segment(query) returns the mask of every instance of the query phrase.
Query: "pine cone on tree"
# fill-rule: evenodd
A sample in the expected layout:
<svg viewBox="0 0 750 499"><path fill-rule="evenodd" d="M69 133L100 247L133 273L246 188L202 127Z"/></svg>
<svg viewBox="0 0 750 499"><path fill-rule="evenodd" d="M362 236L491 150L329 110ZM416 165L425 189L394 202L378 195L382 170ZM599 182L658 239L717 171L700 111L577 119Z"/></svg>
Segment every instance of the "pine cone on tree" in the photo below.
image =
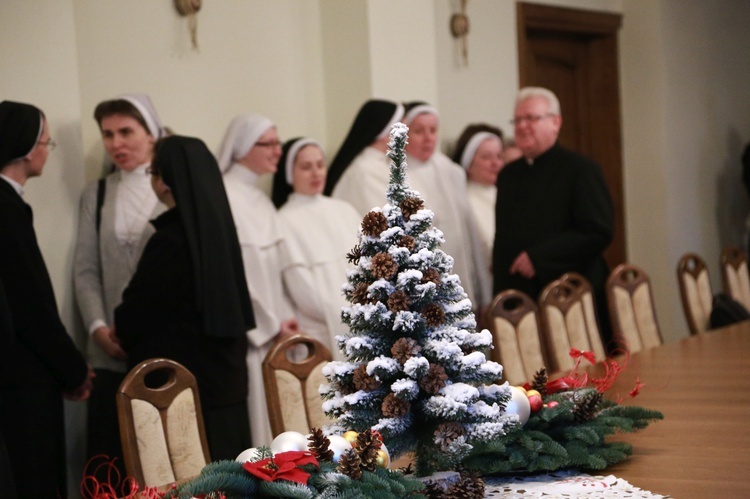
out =
<svg viewBox="0 0 750 499"><path fill-rule="evenodd" d="M333 462L334 452L330 450L329 446L330 442L321 429L313 427L310 435L308 438L309 442L308 447L310 451L314 454L318 461L324 461Z"/></svg>
<svg viewBox="0 0 750 499"><path fill-rule="evenodd" d="M399 203L399 207L405 220L410 220L411 216L415 214L424 207L424 203L421 199L414 197L410 197L405 199Z"/></svg>
<svg viewBox="0 0 750 499"><path fill-rule="evenodd" d="M440 272L434 268L430 268L423 272L422 283L433 282L437 286L441 284L441 277Z"/></svg>
<svg viewBox="0 0 750 499"><path fill-rule="evenodd" d="M357 243L347 255L346 254L348 263L352 264L357 265L362 255L361 247Z"/></svg>
<svg viewBox="0 0 750 499"><path fill-rule="evenodd" d="M376 377L372 376L367 373L365 364L360 364L353 374L353 383L356 389L368 392L375 390L381 386L381 382Z"/></svg>
<svg viewBox="0 0 750 499"><path fill-rule="evenodd" d="M376 437L371 429L368 429L358 434L355 447L358 451L361 464L360 465L361 469L367 471L374 472L378 466L377 464L378 452L382 445L382 440Z"/></svg>
<svg viewBox="0 0 750 499"><path fill-rule="evenodd" d="M596 415L599 404L603 398L603 394L597 391L592 391L583 396L580 401L577 402L573 410L574 418L576 422L580 423L588 421L594 418Z"/></svg>
<svg viewBox="0 0 750 499"><path fill-rule="evenodd" d="M383 415L389 418L401 417L407 414L410 409L410 403L406 400L402 399L393 393L389 393L384 399L381 407Z"/></svg>
<svg viewBox="0 0 750 499"><path fill-rule="evenodd" d="M440 446L441 451L448 452L451 444L457 439L466 434L463 426L456 422L447 422L449 423L444 423L438 426L434 433L435 439L435 443Z"/></svg>
<svg viewBox="0 0 750 499"><path fill-rule="evenodd" d="M387 219L383 213L376 211L370 211L363 219L361 226L364 234L373 237L378 237L380 233L387 229L388 227Z"/></svg>
<svg viewBox="0 0 750 499"><path fill-rule="evenodd" d="M398 270L398 265L391 256L389 253L378 253L372 258L371 269L372 274L377 278L390 279L395 275Z"/></svg>
<svg viewBox="0 0 750 499"><path fill-rule="evenodd" d="M369 302L368 292L369 284L365 282L359 282L355 287L351 294L351 301L356 304L364 304Z"/></svg>
<svg viewBox="0 0 750 499"><path fill-rule="evenodd" d="M447 374L442 366L435 364L431 364L426 374L418 382L420 388L430 394L436 394L439 390L445 386L445 382L448 378Z"/></svg>
<svg viewBox="0 0 750 499"><path fill-rule="evenodd" d="M532 388L538 391L543 398L547 393L547 386L548 378L546 370L544 366L535 373L534 378L532 382Z"/></svg>
<svg viewBox="0 0 750 499"><path fill-rule="evenodd" d="M431 327L437 327L443 324L445 320L445 312L439 304L435 303L430 303L423 308L421 312L425 319L428 326Z"/></svg>
<svg viewBox="0 0 750 499"><path fill-rule="evenodd" d="M387 304L389 309L393 312L408 311L411 304L411 300L409 296L406 292L400 290L392 293L388 298Z"/></svg>
<svg viewBox="0 0 750 499"><path fill-rule="evenodd" d="M408 359L416 355L420 352L421 348L417 341L411 338L403 337L397 340L393 345L391 349L391 353L394 359L398 361L402 365L404 365Z"/></svg>
<svg viewBox="0 0 750 499"><path fill-rule="evenodd" d="M357 480L361 479L362 475L361 463L359 455L355 449L351 448L343 452L339 460L337 471L348 476L353 480Z"/></svg>
<svg viewBox="0 0 750 499"><path fill-rule="evenodd" d="M416 242L413 236L407 235L401 235L397 242L397 246L401 247L406 248L411 252L413 252Z"/></svg>

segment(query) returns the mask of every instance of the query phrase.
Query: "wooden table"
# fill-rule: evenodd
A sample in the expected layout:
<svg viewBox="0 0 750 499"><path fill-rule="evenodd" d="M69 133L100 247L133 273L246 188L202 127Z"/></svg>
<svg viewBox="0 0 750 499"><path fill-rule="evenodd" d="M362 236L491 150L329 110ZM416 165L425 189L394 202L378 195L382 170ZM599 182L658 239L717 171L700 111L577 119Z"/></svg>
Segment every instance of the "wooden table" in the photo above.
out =
<svg viewBox="0 0 750 499"><path fill-rule="evenodd" d="M666 419L654 423L640 432L616 437L633 444L634 451L629 459L602 472L624 478L633 485L659 494L669 494L677 498L750 497L750 479L746 471L750 463L750 320L632 355L627 368L606 395L611 398L619 394L624 398L623 403L662 411ZM635 384L636 377L645 384L637 397L631 399L628 394Z"/></svg>

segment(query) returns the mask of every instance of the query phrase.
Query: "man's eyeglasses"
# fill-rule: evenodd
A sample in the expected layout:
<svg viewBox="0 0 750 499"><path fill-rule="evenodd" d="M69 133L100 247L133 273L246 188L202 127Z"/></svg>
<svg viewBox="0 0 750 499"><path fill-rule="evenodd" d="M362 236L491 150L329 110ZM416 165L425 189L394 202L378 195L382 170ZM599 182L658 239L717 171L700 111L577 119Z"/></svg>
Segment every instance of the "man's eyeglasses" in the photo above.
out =
<svg viewBox="0 0 750 499"><path fill-rule="evenodd" d="M521 125L524 123L535 124L541 120L545 118L555 116L555 114L551 113L547 113L543 114L529 115L521 116L517 116L510 120L510 125Z"/></svg>
<svg viewBox="0 0 750 499"><path fill-rule="evenodd" d="M51 138L50 138L46 141L39 141L38 143L39 145L43 145L47 147L48 151L51 151L55 149L57 145L55 141Z"/></svg>
<svg viewBox="0 0 750 499"><path fill-rule="evenodd" d="M270 147L272 148L281 147L283 143L277 140L271 140L273 141L257 142L253 145L264 147Z"/></svg>

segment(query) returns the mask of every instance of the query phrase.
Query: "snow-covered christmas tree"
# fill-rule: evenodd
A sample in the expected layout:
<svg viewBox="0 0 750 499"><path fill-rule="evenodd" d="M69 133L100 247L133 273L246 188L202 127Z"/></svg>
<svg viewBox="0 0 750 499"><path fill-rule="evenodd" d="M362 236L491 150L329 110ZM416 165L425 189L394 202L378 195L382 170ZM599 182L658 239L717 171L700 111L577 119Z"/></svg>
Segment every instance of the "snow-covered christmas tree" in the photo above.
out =
<svg viewBox="0 0 750 499"><path fill-rule="evenodd" d="M503 413L510 396L509 386L496 384L502 374L502 365L486 360L485 353L493 345L489 331L477 332L472 306L456 275L452 273L453 259L438 247L444 241L442 233L432 225L433 213L425 207L420 195L406 184L407 168L404 150L408 136L408 127L398 122L391 131L388 156L391 161L387 203L382 209L375 208L363 218L358 244L348 256L355 267L348 272L344 291L349 305L342 310L342 319L350 332L339 337L339 345L348 361L331 363L323 370L330 384L321 389L326 413L338 420L339 430L363 431L369 428L379 431L393 458L414 450L417 475L427 475L436 471L452 469L467 456L475 444L499 438L516 425L517 416Z"/></svg>

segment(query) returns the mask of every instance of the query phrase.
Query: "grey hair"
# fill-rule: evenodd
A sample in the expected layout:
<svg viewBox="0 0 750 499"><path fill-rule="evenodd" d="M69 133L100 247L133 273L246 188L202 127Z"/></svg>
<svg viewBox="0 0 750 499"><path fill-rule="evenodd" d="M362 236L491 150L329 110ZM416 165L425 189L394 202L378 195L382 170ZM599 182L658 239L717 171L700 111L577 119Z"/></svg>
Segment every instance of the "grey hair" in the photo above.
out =
<svg viewBox="0 0 750 499"><path fill-rule="evenodd" d="M549 89L542 87L525 87L520 89L517 95L516 101L516 105L525 100L530 98L539 97L545 99L548 104L548 109L551 114L559 115L561 114L559 101L556 95Z"/></svg>

